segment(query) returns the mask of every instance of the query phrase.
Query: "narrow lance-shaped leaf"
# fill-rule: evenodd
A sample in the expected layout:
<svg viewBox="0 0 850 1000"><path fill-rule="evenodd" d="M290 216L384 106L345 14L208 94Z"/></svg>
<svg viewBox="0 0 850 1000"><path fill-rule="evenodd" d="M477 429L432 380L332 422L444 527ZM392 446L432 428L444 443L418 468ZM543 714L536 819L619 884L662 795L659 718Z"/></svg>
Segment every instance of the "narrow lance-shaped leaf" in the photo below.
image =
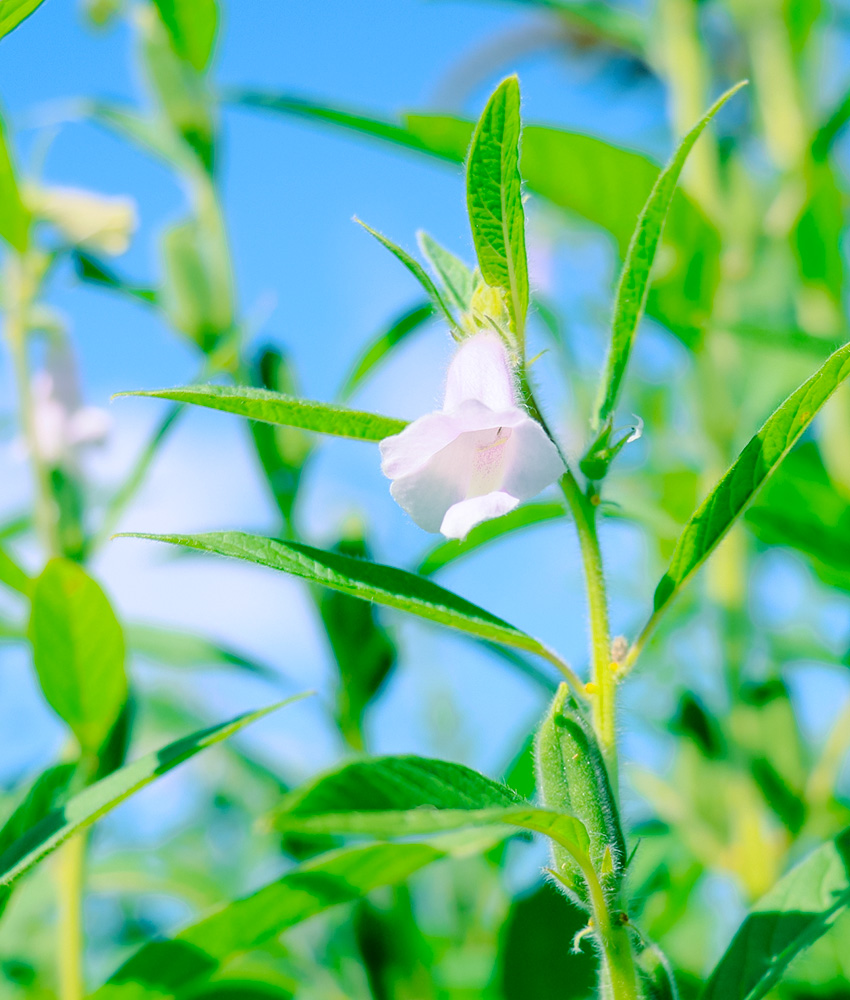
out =
<svg viewBox="0 0 850 1000"><path fill-rule="evenodd" d="M525 240L525 225L519 166L519 142L521 129L519 84L516 75L503 81L492 95L474 131L467 163L467 199L470 222L481 273L486 283L504 290L514 331L520 339L523 334L529 299L528 273Z"/></svg>
<svg viewBox="0 0 850 1000"><path fill-rule="evenodd" d="M224 532L196 535L160 535L133 533L118 537L145 538L241 559L282 571L365 600L371 600L467 633L540 655L566 672L570 669L555 653L539 641L497 617L430 581L400 569L346 556L297 543L265 538L240 532Z"/></svg>
<svg viewBox="0 0 850 1000"><path fill-rule="evenodd" d="M248 724L304 696L299 696L261 710L240 715L228 722L210 727L180 739L121 768L75 795L60 809L49 814L8 847L0 857L0 886L8 885L74 834L86 828L134 793L202 750L230 736Z"/></svg>
<svg viewBox="0 0 850 1000"><path fill-rule="evenodd" d="M456 323L451 311L445 301L438 288L419 262L402 248L395 244L386 237L360 220L355 218L357 222L395 256L413 275L420 283L431 299L438 311L442 313L452 328L456 327Z"/></svg>
<svg viewBox="0 0 850 1000"><path fill-rule="evenodd" d="M779 982L792 960L803 950L824 934L850 903L850 827L831 841L818 848L789 872L759 901L740 926L732 942L711 975L703 994L703 1000L760 1000Z"/></svg>
<svg viewBox="0 0 850 1000"><path fill-rule="evenodd" d="M276 824L281 830L311 833L366 834L389 837L503 825L540 832L552 838L571 852L584 867L588 866L588 835L582 823L572 815L531 805L510 789L460 764L411 756L373 758L344 764L287 796L276 816Z"/></svg>
<svg viewBox="0 0 850 1000"><path fill-rule="evenodd" d="M679 177L689 153L707 125L724 105L746 83L742 81L722 95L683 139L670 161L660 174L642 210L628 248L616 294L611 338L595 416L593 420L593 428L596 432L605 424L615 409L637 327L643 314L648 293L650 273Z"/></svg>
<svg viewBox="0 0 850 1000"><path fill-rule="evenodd" d="M71 252L71 259L78 278L83 282L100 286L151 305L157 303L157 293L155 289L136 285L121 277L105 264L90 254L75 247Z"/></svg>
<svg viewBox="0 0 850 1000"><path fill-rule="evenodd" d="M692 516L679 538L669 567L656 589L654 603L656 615L711 553L767 478L778 466L811 423L821 408L850 373L850 343L832 354L818 371L785 400L750 441L718 484Z"/></svg>
<svg viewBox="0 0 850 1000"><path fill-rule="evenodd" d="M351 396L386 358L395 347L409 339L412 334L419 330L435 315L433 306L429 303L421 303L400 315L366 347L355 361L338 394L341 399L346 400Z"/></svg>
<svg viewBox="0 0 850 1000"><path fill-rule="evenodd" d="M19 252L25 251L28 246L31 215L22 200L10 152L7 144L5 125L0 118L0 236ZM9 16L4 5L0 1L0 37L13 28L13 24L4 31L4 14L7 21ZM25 5L12 3L19 8ZM20 20L27 15L22 13Z"/></svg>
<svg viewBox="0 0 850 1000"><path fill-rule="evenodd" d="M268 390L242 386L199 385L166 389L119 393L118 396L144 396L197 405L230 413L267 423L303 428L307 430L365 441L379 441L404 429L406 422L398 419L348 409L330 404L296 398Z"/></svg>
<svg viewBox="0 0 850 1000"><path fill-rule="evenodd" d="M421 251L437 274L453 307L462 313L470 309L472 297L475 287L475 276L472 270L461 260L443 247L426 232L420 231L417 235Z"/></svg>
<svg viewBox="0 0 850 1000"><path fill-rule="evenodd" d="M470 845L459 840L453 843L444 838L435 838L428 843L371 844L342 849L305 862L249 896L229 902L225 907L183 929L174 938L147 943L121 966L100 989L96 990L89 1000L140 1000L155 991L156 996L185 996L199 988L228 961L316 915L338 905L357 900L383 886L399 884L426 865L451 855L468 853Z"/></svg>

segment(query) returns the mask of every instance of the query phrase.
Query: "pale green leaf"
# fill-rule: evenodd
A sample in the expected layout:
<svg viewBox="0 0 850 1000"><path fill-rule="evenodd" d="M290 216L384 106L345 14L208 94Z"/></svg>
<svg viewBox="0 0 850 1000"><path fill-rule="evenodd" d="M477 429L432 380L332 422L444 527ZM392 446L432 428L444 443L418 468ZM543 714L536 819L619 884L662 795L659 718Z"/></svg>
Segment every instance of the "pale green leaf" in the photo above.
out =
<svg viewBox="0 0 850 1000"><path fill-rule="evenodd" d="M387 357L394 348L409 338L414 333L419 330L434 316L434 307L428 303L422 303L400 315L366 347L355 361L338 394L341 399L346 400L359 388L366 379Z"/></svg>
<svg viewBox="0 0 850 1000"><path fill-rule="evenodd" d="M833 840L819 847L783 877L753 908L742 923L729 947L712 973L702 996L704 1000L760 1000L779 982L788 966L797 955L827 931L840 913L850 905L850 829L846 829Z"/></svg>
<svg viewBox="0 0 850 1000"><path fill-rule="evenodd" d="M654 603L656 614L676 593L712 552L767 478L778 466L811 423L821 408L844 380L850 375L850 343L832 353L823 366L785 400L750 441L721 480L692 516L679 538L669 567L656 589Z"/></svg>
<svg viewBox="0 0 850 1000"><path fill-rule="evenodd" d="M296 398L268 390L253 387L212 385L198 385L169 389L136 391L116 394L120 396L146 396L207 407L267 423L301 428L307 430L365 441L379 441L388 436L400 433L406 425L405 421L318 402Z"/></svg>
<svg viewBox="0 0 850 1000"><path fill-rule="evenodd" d="M19 252L25 251L28 245L31 220L31 214L22 201L16 173L8 146L4 121L0 120L0 236ZM0 0L0 37L4 34L3 23L4 0ZM12 30L14 23L6 31ZM25 6L19 3L18 7ZM22 13L21 18L27 15Z"/></svg>
<svg viewBox="0 0 850 1000"><path fill-rule="evenodd" d="M742 82L725 92L712 106L681 142L667 165L659 175L642 210L628 248L615 299L611 338L593 424L594 430L599 430L612 415L617 403L633 340L645 307L649 286L650 274L679 177L689 153L707 125L724 105L746 83Z"/></svg>
<svg viewBox="0 0 850 1000"><path fill-rule="evenodd" d="M33 581L23 569L8 553L4 548L0 546L0 582L9 588L27 597L31 595Z"/></svg>
<svg viewBox="0 0 850 1000"><path fill-rule="evenodd" d="M130 624L125 627L125 634L130 652L167 667L184 668L232 667L272 680L279 681L280 677L272 668L208 638L190 633L148 624Z"/></svg>
<svg viewBox="0 0 850 1000"><path fill-rule="evenodd" d="M465 539L450 539L437 544L423 557L417 569L417 573L424 576L430 576L448 564L464 556L493 541L520 529L536 524L565 517L566 507L561 501L528 503L500 517L491 519L473 527Z"/></svg>
<svg viewBox="0 0 850 1000"><path fill-rule="evenodd" d="M86 828L137 791L205 748L225 739L250 723L304 696L299 696L267 708L240 715L228 722L216 725L182 738L115 771L71 798L63 807L50 813L0 854L0 886L8 885L74 834Z"/></svg>
<svg viewBox="0 0 850 1000"><path fill-rule="evenodd" d="M473 635L538 654L561 668L565 666L558 656L539 641L497 617L430 581L400 569L346 556L297 543L265 538L240 532L222 532L197 535L159 535L136 533L119 536L150 539L241 559L273 568L360 598L373 601Z"/></svg>
<svg viewBox="0 0 850 1000"><path fill-rule="evenodd" d="M475 284L475 274L464 262L443 247L426 232L420 230L417 235L421 251L439 278L451 305L461 314L470 310Z"/></svg>
<svg viewBox="0 0 850 1000"><path fill-rule="evenodd" d="M0 38L4 37L16 28L21 22L28 18L45 0L0 0Z"/></svg>
<svg viewBox="0 0 850 1000"><path fill-rule="evenodd" d="M467 161L467 205L480 271L485 282L504 291L514 331L521 337L524 329L529 299L528 269L525 242L525 225L519 164L519 145L521 128L519 83L515 75L504 80L493 93L474 131Z"/></svg>
<svg viewBox="0 0 850 1000"><path fill-rule="evenodd" d="M450 326L454 328L456 323L453 315L436 285L418 261L402 248L377 231L373 229L359 219L355 219L359 224L395 256L410 272L420 283L433 302L436 309L443 314Z"/></svg>
<svg viewBox="0 0 850 1000"><path fill-rule="evenodd" d="M33 651L33 660L43 692L49 704L74 732L84 750L97 753L122 708L127 692L127 682L124 665L125 647L123 632L107 598L97 583L76 562L57 558L49 561L33 586L29 633Z"/></svg>

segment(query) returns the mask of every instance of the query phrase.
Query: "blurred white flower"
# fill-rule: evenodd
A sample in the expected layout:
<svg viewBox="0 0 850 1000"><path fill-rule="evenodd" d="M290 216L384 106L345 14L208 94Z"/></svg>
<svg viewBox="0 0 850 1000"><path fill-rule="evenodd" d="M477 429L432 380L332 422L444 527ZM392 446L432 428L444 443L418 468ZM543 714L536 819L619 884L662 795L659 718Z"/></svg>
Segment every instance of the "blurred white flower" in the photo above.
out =
<svg viewBox="0 0 850 1000"><path fill-rule="evenodd" d="M27 188L26 197L28 205L37 216L53 224L72 244L111 255L119 255L125 252L138 223L135 200L122 196L109 196L70 187L34 187Z"/></svg>
<svg viewBox="0 0 850 1000"><path fill-rule="evenodd" d="M544 430L519 404L514 374L504 342L497 333L485 331L463 340L450 365L442 410L420 417L399 434L381 441L382 471L392 480L391 495L422 529L462 539L473 526L485 520L503 515L557 480L565 468L557 449Z"/></svg>
<svg viewBox="0 0 850 1000"><path fill-rule="evenodd" d="M51 344L46 359L45 366L34 374L31 389L35 435L40 457L47 464L53 466L74 464L79 447L104 442L111 425L111 418L104 409L82 404L73 356L67 344Z"/></svg>

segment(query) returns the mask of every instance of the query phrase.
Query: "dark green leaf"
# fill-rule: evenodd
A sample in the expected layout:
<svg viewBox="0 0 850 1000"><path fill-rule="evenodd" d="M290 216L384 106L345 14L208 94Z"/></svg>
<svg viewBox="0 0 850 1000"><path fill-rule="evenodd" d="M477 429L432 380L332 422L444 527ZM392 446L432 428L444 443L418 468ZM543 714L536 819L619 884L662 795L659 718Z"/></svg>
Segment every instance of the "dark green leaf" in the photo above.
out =
<svg viewBox="0 0 850 1000"><path fill-rule="evenodd" d="M565 665L554 653L537 640L504 621L439 586L412 573L292 542L270 539L239 532L224 532L198 535L158 535L134 533L121 536L151 539L245 560L285 572L366 600L371 600L474 635L538 654L561 668Z"/></svg>
<svg viewBox="0 0 850 1000"><path fill-rule="evenodd" d="M137 791L205 748L225 739L246 725L285 705L292 703L296 698L253 712L240 715L228 722L207 728L180 739L121 768L75 795L61 809L54 811L30 828L0 855L0 885L7 886L74 834L86 828Z"/></svg>
<svg viewBox="0 0 850 1000"><path fill-rule="evenodd" d="M77 275L81 281L103 287L150 304L157 304L157 293L155 289L138 286L120 277L105 264L89 254L75 247L71 252L71 258Z"/></svg>
<svg viewBox="0 0 850 1000"><path fill-rule="evenodd" d="M313 401L300 399L263 389L242 386L198 385L169 389L136 391L116 394L120 396L145 396L202 406L235 414L255 420L365 441L379 441L388 436L399 433L407 425L405 421Z"/></svg>
<svg viewBox="0 0 850 1000"><path fill-rule="evenodd" d="M850 903L850 828L833 840L819 847L781 879L756 905L743 922L726 952L714 970L703 994L703 1000L760 1000L779 982L788 966L798 953L819 938Z"/></svg>
<svg viewBox="0 0 850 1000"><path fill-rule="evenodd" d="M823 405L850 373L850 343L832 354L820 369L782 403L750 441L716 487L692 516L678 540L669 568L657 587L654 604L657 613L668 602L712 552L767 478L785 457L811 423Z"/></svg>
<svg viewBox="0 0 850 1000"><path fill-rule="evenodd" d="M127 693L127 681L124 666L125 649L123 633L107 598L97 583L77 564L65 559L54 559L49 561L33 587L29 634L32 645L34 664L47 701L74 732L84 750L96 753L119 714Z"/></svg>
<svg viewBox="0 0 850 1000"><path fill-rule="evenodd" d="M521 128L519 83L516 76L510 76L501 83L490 98L473 134L467 162L467 202L470 222L481 274L487 285L503 289L514 332L521 338L524 330L529 300L528 270L525 241L525 224L519 163L519 144Z"/></svg>
<svg viewBox="0 0 850 1000"><path fill-rule="evenodd" d="M396 346L408 339L410 335L420 329L435 315L433 305L424 303L404 312L399 316L369 344L356 360L339 392L339 397L344 400L348 399L383 361Z"/></svg>

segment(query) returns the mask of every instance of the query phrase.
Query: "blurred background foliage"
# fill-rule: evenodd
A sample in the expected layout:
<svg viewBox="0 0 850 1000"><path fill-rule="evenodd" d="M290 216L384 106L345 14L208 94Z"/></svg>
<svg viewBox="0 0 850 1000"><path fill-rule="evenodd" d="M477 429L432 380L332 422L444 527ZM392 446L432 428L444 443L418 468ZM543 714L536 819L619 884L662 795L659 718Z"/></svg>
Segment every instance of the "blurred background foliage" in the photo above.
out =
<svg viewBox="0 0 850 1000"><path fill-rule="evenodd" d="M185 424L180 406L165 410L114 462L99 461L94 448L110 432L106 416L80 396L73 302L103 300L82 315L109 331L87 345L105 392L213 378L343 400L413 418L437 392L445 342L428 302L416 300L408 283L381 302L384 260L366 257L345 277L346 260L372 252L353 236L340 252L301 236L310 211L283 227L277 209L228 188L228 161L250 128L252 157L274 159L318 155L343 174L363 141L375 143L365 169L366 210L397 224L380 200L404 197L367 176L381 157L414 194L427 173L460 170L482 94L514 68L532 80L521 156L529 209L538 375L574 455L582 452L606 335L613 277L662 159L722 89L744 76L751 81L694 149L671 209L622 414L640 417L645 433L614 468L603 496L603 548L610 553L615 629L631 633L650 608L650 591L689 515L771 409L846 339L850 10L835 0L665 0L629 7L592 0L525 0L512 4L422 2L449 32L454 21L476 32L435 56L428 105L400 115L391 75L378 73L382 103L359 109L348 94L258 86L243 55L240 79L218 78L216 50L229 31L268 41L281 27L274 4L220 5L214 0L88 0L74 13L105 57L137 66L136 100L114 100L109 88L55 105L16 108L0 162L0 234L6 243L2 296L9 349L3 354L7 494L0 534L0 632L7 713L36 672L45 699L71 727L55 762L56 729L35 717L36 747L4 769L3 813L12 818L43 767L41 792L54 803L133 756L217 719L231 700L308 686L287 630L294 617L311 616L325 671L319 702L283 753L269 721L256 741L227 743L183 780L146 796L91 836L85 873L85 976L92 990L143 942L172 930L328 847L327 840L278 835L264 818L289 786L336 756L390 747L404 751L412 701L439 756L470 757L526 795L534 791L527 737L555 680L541 667L499 652L430 644L423 658L450 662L417 688L399 679L413 654L395 617L333 591L277 592L266 612L273 638L259 655L180 623L182 599L208 602L213 626L241 585L250 603L266 578L230 577L204 591L169 592L169 628L134 615L132 567L121 584L112 642L98 644L104 671L93 706L64 704L60 680L80 667L69 652L46 649L25 604L39 590L71 588L88 612L106 597L81 566L110 581L123 555L102 556L116 527L143 527L145 483ZM842 388L660 628L625 696L625 806L636 848L630 876L639 925L670 957L684 997L695 996L742 914L797 859L850 821L846 759L850 733L850 389ZM593 957L566 954L584 919L537 876L543 855L519 841L477 858L454 858L322 915L232 953L200 997L548 1000L592 994ZM220 416L205 457L226 469L220 488L252 475L265 486L268 532L458 580L454 563L489 577L503 607L538 616L555 635L582 622L575 551L554 528L563 508L551 498L434 551L399 514L369 495L384 488L376 476L346 511L326 498L364 468L302 430L253 424L249 442L219 438ZM55 913L64 893L59 865L44 865L16 887L0 922L0 980L4 997L50 998L62 987ZM287 261L310 247L311 296L338 298L372 266L372 337L331 329L319 303L315 321L286 280L277 313L237 292L251 231L238 214L250 212L265 261L277 247ZM772 996L795 1000L850 998L850 920L845 916L799 961ZM101 171L109 196L49 182L43 164L62 157L61 133L82 124L112 135ZM159 164L150 186L177 184L183 203L164 226L140 228L144 246L121 261L140 219L130 174L121 176L124 143ZM17 46L33 76L60 72L39 49L52 0L0 45ZM58 515L23 512L21 434L38 444L37 478ZM567 66L541 118L573 105L566 125L537 123L534 86L550 63ZM300 30L345 47L332 7L302 5ZM18 392L31 393L40 425L17 428L10 371L19 364ZM463 716L481 710L483 751L464 750ZM455 188L436 188L449 214L458 234L464 213ZM288 178L271 196L290 207L309 199ZM158 352L168 336L182 342L181 354L158 374ZM184 521L200 524L208 485L193 494ZM340 133L331 145L307 145L316 128ZM229 463L235 447L254 451L254 466ZM470 685L452 689L452 669L472 671ZM66 559L42 575L45 553ZM168 510L169 482L153 478ZM180 564L155 566L155 581ZM453 241L469 257L468 236ZM285 126L288 148L273 144Z"/></svg>

